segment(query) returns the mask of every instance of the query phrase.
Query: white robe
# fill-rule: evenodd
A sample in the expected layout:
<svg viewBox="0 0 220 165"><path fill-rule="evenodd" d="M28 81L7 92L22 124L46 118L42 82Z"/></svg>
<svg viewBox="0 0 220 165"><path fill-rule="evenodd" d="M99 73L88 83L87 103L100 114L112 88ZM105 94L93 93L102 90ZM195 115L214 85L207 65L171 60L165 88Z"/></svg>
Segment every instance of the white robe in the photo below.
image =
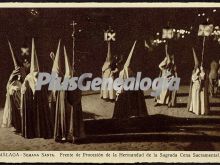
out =
<svg viewBox="0 0 220 165"><path fill-rule="evenodd" d="M20 93L21 85L20 81L17 80L7 85L7 89L6 98L4 109L2 123L1 127L8 127L6 128L12 127L12 102L10 101L13 101L11 97L10 96L14 94L16 92Z"/></svg>
<svg viewBox="0 0 220 165"><path fill-rule="evenodd" d="M205 97L208 97L205 90L206 90L204 86L203 88L201 85L201 81L204 81L204 75L201 74L201 72L198 76L195 72L192 76L192 86L191 91L192 89L190 108L189 106L189 111L195 113L197 115L207 115L209 111L209 108L207 108L207 98Z"/></svg>
<svg viewBox="0 0 220 165"><path fill-rule="evenodd" d="M101 92L100 97L104 99L109 99L114 100L116 97L116 92L113 88L113 82L112 85L111 89L108 89L108 87L106 84L105 86L102 90L101 88ZM102 78L105 79L109 79L111 78L114 82L115 77L114 76L114 71L112 71L110 67L108 66L110 66L110 62L105 62L104 66L103 64L102 73Z"/></svg>
<svg viewBox="0 0 220 165"><path fill-rule="evenodd" d="M175 106L176 102L176 96L175 92L177 91L170 91L165 87L163 87L161 92L158 98L157 99L157 103L162 104L170 105L171 106ZM172 79L172 78L177 77L177 73L173 74L169 69L168 67L167 69L168 62L167 57L159 64L159 68L161 69L161 78L165 78L163 79L168 81L167 82L169 83ZM164 82L165 84L162 85L166 85L166 84L165 81Z"/></svg>

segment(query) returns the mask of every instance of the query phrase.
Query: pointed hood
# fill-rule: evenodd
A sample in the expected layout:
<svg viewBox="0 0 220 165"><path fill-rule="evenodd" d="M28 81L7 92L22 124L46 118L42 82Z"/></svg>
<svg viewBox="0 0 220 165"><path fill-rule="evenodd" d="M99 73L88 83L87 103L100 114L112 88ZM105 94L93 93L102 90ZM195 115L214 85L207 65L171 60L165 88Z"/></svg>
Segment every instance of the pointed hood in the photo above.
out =
<svg viewBox="0 0 220 165"><path fill-rule="evenodd" d="M126 78L128 78L130 74L128 73L130 73L129 68L131 61L132 56L134 51L135 46L137 41L135 41L130 52L126 61L124 65L124 67L122 71L122 73L123 73L121 77Z"/></svg>
<svg viewBox="0 0 220 165"><path fill-rule="evenodd" d="M34 42L34 38L32 38L32 45L31 58L31 62L30 73L35 72L39 72L39 68L37 56Z"/></svg>
<svg viewBox="0 0 220 165"><path fill-rule="evenodd" d="M63 73L62 71L61 64L60 55L61 57L60 52L60 46L61 40L59 40L57 49L55 57L53 64L52 71L53 72L57 73L59 75Z"/></svg>
<svg viewBox="0 0 220 165"><path fill-rule="evenodd" d="M18 63L15 56L10 42L8 41L9 46L11 54L13 60L14 66L15 69L19 68Z"/></svg>
<svg viewBox="0 0 220 165"><path fill-rule="evenodd" d="M73 69L72 68L69 60L67 54L65 46L64 47L64 52L65 66L65 77L72 77L73 73Z"/></svg>
<svg viewBox="0 0 220 165"><path fill-rule="evenodd" d="M129 67L131 62L131 60L134 50L135 46L137 41L135 41L130 52L128 57L124 65L124 67Z"/></svg>
<svg viewBox="0 0 220 165"><path fill-rule="evenodd" d="M194 48L192 48L194 60L194 65L195 63L194 68L200 67L199 66L199 61L195 52Z"/></svg>

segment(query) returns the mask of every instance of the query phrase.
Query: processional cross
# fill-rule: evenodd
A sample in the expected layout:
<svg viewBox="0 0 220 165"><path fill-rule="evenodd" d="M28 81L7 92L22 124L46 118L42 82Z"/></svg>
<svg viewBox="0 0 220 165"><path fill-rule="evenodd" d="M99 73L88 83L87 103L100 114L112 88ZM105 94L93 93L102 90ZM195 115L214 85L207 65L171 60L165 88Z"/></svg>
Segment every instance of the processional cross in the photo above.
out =
<svg viewBox="0 0 220 165"><path fill-rule="evenodd" d="M70 24L72 27L72 32L73 44L72 42L73 46L73 50L72 51L73 55L72 66L74 71L75 59L75 50L74 52L75 46L75 25L77 25L77 23L73 20L74 21Z"/></svg>

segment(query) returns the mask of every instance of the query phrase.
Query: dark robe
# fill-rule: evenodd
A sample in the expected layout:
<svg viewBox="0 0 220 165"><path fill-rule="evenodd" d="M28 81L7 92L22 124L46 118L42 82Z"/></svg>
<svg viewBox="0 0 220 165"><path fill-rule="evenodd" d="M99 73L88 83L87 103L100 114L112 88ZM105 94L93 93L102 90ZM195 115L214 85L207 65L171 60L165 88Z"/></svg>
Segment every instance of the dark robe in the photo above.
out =
<svg viewBox="0 0 220 165"><path fill-rule="evenodd" d="M26 138L43 138L47 139L53 137L52 124L51 119L51 115L49 109L47 94L47 92L45 88L43 86L41 90L37 91L35 91L34 95L28 83L26 85L26 89L24 94L22 94L22 106L21 110L22 116L22 136Z"/></svg>
<svg viewBox="0 0 220 165"><path fill-rule="evenodd" d="M20 109L21 105L20 102L21 104L21 95L20 90L13 93L15 94L11 95L10 96L11 103L12 113L12 125L15 129L16 132L20 133L21 131L21 113Z"/></svg>
<svg viewBox="0 0 220 165"><path fill-rule="evenodd" d="M81 138L85 138L84 125L82 112L81 97L81 93L78 89L73 91L58 91L57 95L56 104L55 124L54 133L54 137L56 141L64 141L75 142Z"/></svg>
<svg viewBox="0 0 220 165"><path fill-rule="evenodd" d="M143 91L139 91L141 90L137 91L123 91L123 92L119 94L117 101L115 103L113 118L118 119L124 119L132 117L144 117L148 115L145 99Z"/></svg>
<svg viewBox="0 0 220 165"><path fill-rule="evenodd" d="M54 132L55 119L56 107L56 98L57 92L52 91L50 92L49 93L48 98L49 106L51 117L51 119L53 131Z"/></svg>

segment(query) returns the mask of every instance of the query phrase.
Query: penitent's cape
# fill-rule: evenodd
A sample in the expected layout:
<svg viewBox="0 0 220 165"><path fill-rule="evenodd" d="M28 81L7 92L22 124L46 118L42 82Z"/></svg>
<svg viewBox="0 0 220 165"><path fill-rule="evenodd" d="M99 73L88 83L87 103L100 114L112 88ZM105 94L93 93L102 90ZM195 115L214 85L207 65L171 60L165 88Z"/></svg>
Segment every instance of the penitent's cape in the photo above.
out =
<svg viewBox="0 0 220 165"><path fill-rule="evenodd" d="M123 89L120 91L118 91L118 98L116 101L114 109L113 118L118 119L124 119L132 117L144 117L148 115L145 99L143 91L139 90L137 91L131 90L133 91L123 91ZM135 41L127 59L124 65L124 67L122 71L121 70L120 75L119 77L123 79L123 80L130 77L131 75L129 68L131 60L136 43L136 41Z"/></svg>
<svg viewBox="0 0 220 165"><path fill-rule="evenodd" d="M59 40L57 49L55 57L53 63L52 70L52 74L55 74L60 77L63 77L63 74L61 65L60 48L61 40ZM51 114L51 119L53 127L54 130L55 119L56 105L56 101L57 91L55 90L53 90L49 92L49 96L48 98L49 102L49 106Z"/></svg>
<svg viewBox="0 0 220 165"><path fill-rule="evenodd" d="M32 38L32 46L31 65L30 72L26 77L23 84L22 85L21 93L22 93L21 101L21 105L22 127L22 136L26 138L52 138L53 134L52 127L51 116L48 103L47 93L46 86L42 87L42 89L37 91L35 89L37 78L39 71L38 61L34 44L34 40Z"/></svg>
<svg viewBox="0 0 220 165"><path fill-rule="evenodd" d="M52 123L50 119L50 113L48 104L47 99L47 93L45 88L44 87L39 91L35 91L34 94L29 84L28 79L26 79L25 86L26 90L25 91L22 95L22 136L26 138L43 138L47 139L48 138L52 138L53 134L52 129Z"/></svg>
<svg viewBox="0 0 220 165"><path fill-rule="evenodd" d="M85 134L84 129L84 125L82 112L81 97L81 91L77 89L73 91L57 91L56 100L56 105L55 122L54 133L54 137L56 141L62 141L77 142L80 138L84 138ZM65 46L64 47L65 68L65 78L70 78L73 74L73 69L70 64L66 51Z"/></svg>

